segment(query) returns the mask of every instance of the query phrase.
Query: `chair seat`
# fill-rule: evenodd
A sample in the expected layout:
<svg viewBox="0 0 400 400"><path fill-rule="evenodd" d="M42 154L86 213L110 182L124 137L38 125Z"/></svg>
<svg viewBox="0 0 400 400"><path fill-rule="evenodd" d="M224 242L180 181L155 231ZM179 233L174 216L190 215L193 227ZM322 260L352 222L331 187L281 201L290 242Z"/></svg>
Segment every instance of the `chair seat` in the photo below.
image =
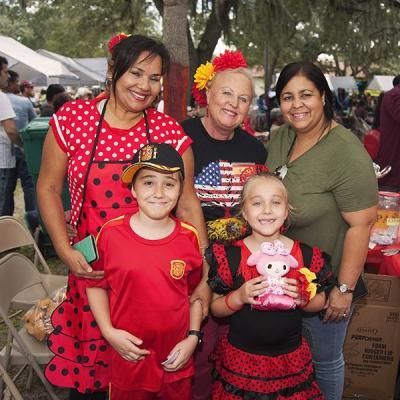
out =
<svg viewBox="0 0 400 400"><path fill-rule="evenodd" d="M53 356L53 354L50 350L47 345L47 341L40 342L32 336L28 334L24 327L19 331L19 335L30 350L33 356L39 364L46 364L50 361ZM14 365L29 364L25 356L16 349L17 348L12 347L11 354L10 364ZM0 352L0 360L3 364L5 361L5 354L6 346ZM14 338L13 343L14 347L14 343L18 348L18 346Z"/></svg>
<svg viewBox="0 0 400 400"><path fill-rule="evenodd" d="M31 306L44 297L41 288L37 286L34 286L21 291L18 295L13 298L12 303L14 307L19 308L25 310L29 309ZM51 294L57 290L61 288L67 284L67 276L61 275L45 274L41 274L43 284L49 294Z"/></svg>

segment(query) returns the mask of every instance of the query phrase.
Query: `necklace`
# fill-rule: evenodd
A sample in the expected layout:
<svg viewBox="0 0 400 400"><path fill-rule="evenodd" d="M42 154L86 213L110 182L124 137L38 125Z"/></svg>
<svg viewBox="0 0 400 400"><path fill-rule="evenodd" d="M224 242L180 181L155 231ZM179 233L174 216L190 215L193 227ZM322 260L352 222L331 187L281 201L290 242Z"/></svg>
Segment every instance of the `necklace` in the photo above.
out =
<svg viewBox="0 0 400 400"><path fill-rule="evenodd" d="M288 150L284 164L280 165L275 169L274 173L280 180L284 180L288 172L288 166L290 157L295 145L297 139L297 135L296 133L295 137ZM320 133L316 142L304 152L300 155L300 156L314 147L321 141L323 137L327 136L331 130L331 123L329 123L326 128L321 130L321 133Z"/></svg>

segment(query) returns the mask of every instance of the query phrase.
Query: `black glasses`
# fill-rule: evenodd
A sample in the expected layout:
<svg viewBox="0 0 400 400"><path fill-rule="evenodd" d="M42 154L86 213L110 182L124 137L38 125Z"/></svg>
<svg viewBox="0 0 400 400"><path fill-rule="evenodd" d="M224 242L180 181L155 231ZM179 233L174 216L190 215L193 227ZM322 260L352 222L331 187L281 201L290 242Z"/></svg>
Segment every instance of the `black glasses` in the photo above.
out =
<svg viewBox="0 0 400 400"><path fill-rule="evenodd" d="M274 174L281 180L283 180L287 174L288 170L286 164L284 165L279 166L275 169Z"/></svg>

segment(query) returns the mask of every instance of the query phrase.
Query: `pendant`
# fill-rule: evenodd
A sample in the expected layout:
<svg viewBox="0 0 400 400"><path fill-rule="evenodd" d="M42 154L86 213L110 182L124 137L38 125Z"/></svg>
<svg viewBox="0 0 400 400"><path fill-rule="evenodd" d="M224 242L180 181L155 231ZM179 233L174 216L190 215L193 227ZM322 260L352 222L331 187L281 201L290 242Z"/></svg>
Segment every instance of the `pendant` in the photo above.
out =
<svg viewBox="0 0 400 400"><path fill-rule="evenodd" d="M286 164L285 165L279 166L275 169L275 173L278 177L279 179L283 180L285 177L288 171Z"/></svg>

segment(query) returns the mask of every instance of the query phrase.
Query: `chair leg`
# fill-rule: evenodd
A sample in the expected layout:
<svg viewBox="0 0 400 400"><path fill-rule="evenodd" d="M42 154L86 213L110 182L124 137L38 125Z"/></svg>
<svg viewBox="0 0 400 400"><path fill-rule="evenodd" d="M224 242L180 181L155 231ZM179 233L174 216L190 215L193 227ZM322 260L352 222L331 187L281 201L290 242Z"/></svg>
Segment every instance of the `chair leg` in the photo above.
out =
<svg viewBox="0 0 400 400"><path fill-rule="evenodd" d="M26 389L29 390L31 389L32 383L33 371L32 366L29 366L28 376L26 384Z"/></svg>

